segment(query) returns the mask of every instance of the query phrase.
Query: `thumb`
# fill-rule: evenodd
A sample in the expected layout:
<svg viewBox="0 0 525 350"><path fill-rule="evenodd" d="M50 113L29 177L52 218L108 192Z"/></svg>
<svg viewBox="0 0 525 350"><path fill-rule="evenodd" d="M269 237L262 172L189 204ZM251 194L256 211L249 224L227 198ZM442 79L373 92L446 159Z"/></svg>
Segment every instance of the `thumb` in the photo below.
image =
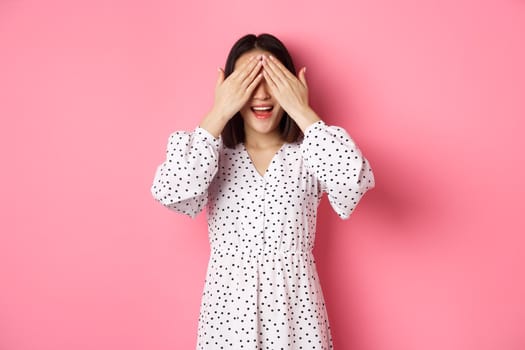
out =
<svg viewBox="0 0 525 350"><path fill-rule="evenodd" d="M218 68L218 72L219 72L216 84L217 87L221 85L224 80L224 72L222 68Z"/></svg>
<svg viewBox="0 0 525 350"><path fill-rule="evenodd" d="M299 74L299 78L300 80L303 84L303 85L307 87L306 76L305 78L306 67L303 67L300 72Z"/></svg>

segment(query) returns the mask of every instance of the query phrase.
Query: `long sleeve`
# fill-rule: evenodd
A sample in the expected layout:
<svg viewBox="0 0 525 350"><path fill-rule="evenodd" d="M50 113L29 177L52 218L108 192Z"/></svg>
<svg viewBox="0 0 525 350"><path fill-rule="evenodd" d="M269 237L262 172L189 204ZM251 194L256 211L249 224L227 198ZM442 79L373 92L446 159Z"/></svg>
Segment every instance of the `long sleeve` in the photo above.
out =
<svg viewBox="0 0 525 350"><path fill-rule="evenodd" d="M169 137L166 153L166 160L158 166L151 189L152 196L163 205L178 212L194 217L203 209L207 202L208 188L218 170L218 157L220 142L204 129L197 127L193 132L177 131L172 133Z"/></svg>
<svg viewBox="0 0 525 350"><path fill-rule="evenodd" d="M368 161L363 156L361 152L348 134L342 127L328 126L323 121L318 121L310 126L305 130L304 137L301 147L301 153L306 166L315 176L320 183L322 192L326 192L332 207L339 216L344 219L348 218L364 194L375 185L373 173Z"/></svg>

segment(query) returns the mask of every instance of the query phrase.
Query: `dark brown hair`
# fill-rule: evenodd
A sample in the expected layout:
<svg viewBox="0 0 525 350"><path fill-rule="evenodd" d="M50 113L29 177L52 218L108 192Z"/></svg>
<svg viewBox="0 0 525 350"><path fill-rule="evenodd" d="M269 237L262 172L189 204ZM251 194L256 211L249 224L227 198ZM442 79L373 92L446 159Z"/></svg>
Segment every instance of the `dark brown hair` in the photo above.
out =
<svg viewBox="0 0 525 350"><path fill-rule="evenodd" d="M249 34L242 37L233 45L228 55L224 71L226 78L233 72L237 59L245 53L254 49L259 49L269 52L279 60L292 74L296 75L296 70L289 52L281 41L273 35L265 33L257 36L253 34ZM223 143L226 147L233 148L238 144L245 141L244 123L239 111L228 121L221 134ZM279 125L279 129L282 137L285 142L295 142L303 135L301 130L296 123L285 111Z"/></svg>

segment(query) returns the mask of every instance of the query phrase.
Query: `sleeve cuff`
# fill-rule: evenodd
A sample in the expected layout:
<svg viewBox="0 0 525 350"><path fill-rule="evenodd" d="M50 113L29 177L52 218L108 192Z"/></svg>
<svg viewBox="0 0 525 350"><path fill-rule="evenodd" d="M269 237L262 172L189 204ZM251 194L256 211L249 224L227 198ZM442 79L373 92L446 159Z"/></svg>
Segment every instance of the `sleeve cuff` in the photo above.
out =
<svg viewBox="0 0 525 350"><path fill-rule="evenodd" d="M219 140L221 139L216 138L210 133L205 129L200 127L196 127L194 133L199 139L204 141L212 145L216 148L218 148L220 143Z"/></svg>
<svg viewBox="0 0 525 350"><path fill-rule="evenodd" d="M322 129L326 127L326 124L321 120L318 121L313 123L306 128L303 134L305 138L310 134L313 132L322 130Z"/></svg>

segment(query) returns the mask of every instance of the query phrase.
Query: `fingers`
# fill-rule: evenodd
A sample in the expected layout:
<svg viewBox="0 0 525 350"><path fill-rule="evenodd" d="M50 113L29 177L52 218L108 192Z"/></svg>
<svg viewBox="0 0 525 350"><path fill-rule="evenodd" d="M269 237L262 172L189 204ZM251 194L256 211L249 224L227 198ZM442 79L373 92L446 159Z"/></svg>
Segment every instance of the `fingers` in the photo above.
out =
<svg viewBox="0 0 525 350"><path fill-rule="evenodd" d="M273 71L280 75L284 78L293 80L295 77L278 59L271 55L265 57L265 61L267 64L267 66L273 69Z"/></svg>
<svg viewBox="0 0 525 350"><path fill-rule="evenodd" d="M307 84L305 74L306 68L304 67L302 68L297 77L290 72L279 60L272 56L268 58L265 56L263 59L264 72L270 81L271 85L273 82L274 88L289 88L299 82L305 88L307 88Z"/></svg>
<svg viewBox="0 0 525 350"><path fill-rule="evenodd" d="M306 67L303 67L300 72L299 75L299 79L304 86L307 87L308 85L307 86L306 76L305 78Z"/></svg>
<svg viewBox="0 0 525 350"><path fill-rule="evenodd" d="M275 58L267 58L266 55L263 59L263 73L267 84L272 94L287 112L300 110L302 106L308 106L308 89L305 74L305 68L301 69L297 77L292 73L280 62Z"/></svg>
<svg viewBox="0 0 525 350"><path fill-rule="evenodd" d="M275 91L279 88L278 87L276 83L273 79L268 70L267 68L263 69L263 75L265 80L271 91Z"/></svg>
<svg viewBox="0 0 525 350"><path fill-rule="evenodd" d="M224 80L224 72L222 68L218 68L219 73L218 76L216 84L217 87L221 85Z"/></svg>
<svg viewBox="0 0 525 350"><path fill-rule="evenodd" d="M253 63L247 68L250 69L242 82L242 85L247 87L247 86L251 85L258 75L260 71L262 66L262 61L258 58L254 60L255 65Z"/></svg>
<svg viewBox="0 0 525 350"><path fill-rule="evenodd" d="M260 59L260 55L258 56L253 56L240 67L232 73L234 79L237 78L240 84L246 83L246 80L249 80L246 85L248 85L255 76L259 70L261 66ZM256 70L255 74L252 73Z"/></svg>
<svg viewBox="0 0 525 350"><path fill-rule="evenodd" d="M264 78L270 90L273 94L277 94L278 96L280 89L281 91L280 87L282 87L283 83L282 79L280 79L279 75L270 67L269 67L267 63L263 63L264 67L263 72Z"/></svg>
<svg viewBox="0 0 525 350"><path fill-rule="evenodd" d="M278 87L285 83L286 79L282 74L279 68L267 58L263 57L264 72L265 78L269 81L267 82L275 88L279 88Z"/></svg>
<svg viewBox="0 0 525 350"><path fill-rule="evenodd" d="M261 81L263 77L263 72L259 73L258 73L248 86L247 85L246 91L250 96L251 94L259 84Z"/></svg>
<svg viewBox="0 0 525 350"><path fill-rule="evenodd" d="M264 58L263 56L264 73L268 76L275 86L276 87L280 86L281 85L286 81L286 77L284 77L281 71L277 65L265 56Z"/></svg>

